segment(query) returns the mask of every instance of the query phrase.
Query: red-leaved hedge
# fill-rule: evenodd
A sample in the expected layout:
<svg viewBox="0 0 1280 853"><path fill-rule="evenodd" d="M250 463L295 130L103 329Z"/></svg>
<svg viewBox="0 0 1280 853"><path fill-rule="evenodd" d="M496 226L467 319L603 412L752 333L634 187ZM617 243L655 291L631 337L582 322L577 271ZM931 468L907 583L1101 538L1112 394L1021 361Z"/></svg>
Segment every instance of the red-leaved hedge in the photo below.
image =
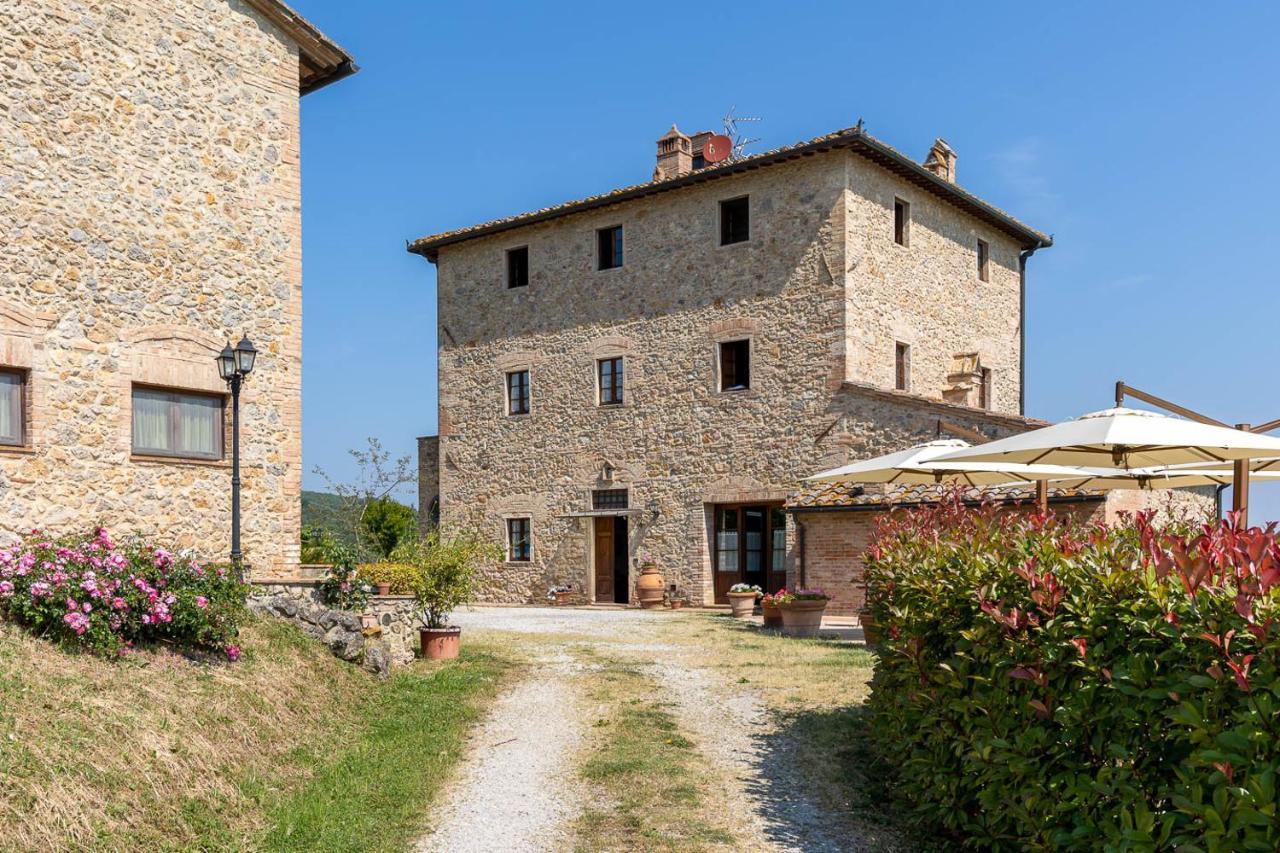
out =
<svg viewBox="0 0 1280 853"><path fill-rule="evenodd" d="M1241 529L1229 523L1158 529L1144 515L1112 528L964 506L958 500L886 517L867 556L871 611L883 632L870 702L873 742L891 769L891 788L923 827L983 849L1280 850L1276 771L1280 770L1280 549L1272 529Z"/></svg>

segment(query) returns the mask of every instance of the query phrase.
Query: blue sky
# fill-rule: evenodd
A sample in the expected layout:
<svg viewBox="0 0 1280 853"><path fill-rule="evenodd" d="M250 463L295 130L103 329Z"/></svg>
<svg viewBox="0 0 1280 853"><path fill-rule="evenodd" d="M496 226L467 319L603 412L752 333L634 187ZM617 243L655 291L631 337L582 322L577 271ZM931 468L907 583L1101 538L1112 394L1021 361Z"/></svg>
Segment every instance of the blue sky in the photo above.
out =
<svg viewBox="0 0 1280 853"><path fill-rule="evenodd" d="M687 131L716 127L728 108L759 117L757 151L818 135L865 119L869 132L919 159L938 135L958 150L958 181L975 193L1055 237L1056 246L1031 260L1028 311L1028 414L1056 420L1109 406L1116 378L1231 422L1280 418L1277 266L1273 250L1280 209L1275 149L1280 136L1279 5L1247 2L1225 6L1155 3L1014 4L701 3L685 4L349 2L345 0L295 0L294 7L355 55L361 73L303 99L304 307L304 454L309 488L323 484L310 471L317 464L344 478L352 473L344 451L375 435L396 452L412 454L415 436L436 431L434 267L404 251L405 240L646 180L653 166L654 140L675 121ZM1280 519L1280 485L1255 486L1253 520Z"/></svg>

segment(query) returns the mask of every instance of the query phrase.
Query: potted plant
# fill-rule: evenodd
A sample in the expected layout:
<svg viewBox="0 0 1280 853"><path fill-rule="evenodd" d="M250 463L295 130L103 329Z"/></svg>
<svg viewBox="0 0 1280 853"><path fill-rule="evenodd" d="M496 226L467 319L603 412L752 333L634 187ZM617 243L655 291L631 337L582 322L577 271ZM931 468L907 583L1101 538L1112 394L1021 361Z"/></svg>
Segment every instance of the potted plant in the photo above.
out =
<svg viewBox="0 0 1280 853"><path fill-rule="evenodd" d="M760 600L760 605L763 618L763 627L767 629L780 629L782 625L782 616L778 601L787 595L787 591L783 588L772 594L763 595Z"/></svg>
<svg viewBox="0 0 1280 853"><path fill-rule="evenodd" d="M461 627L449 625L449 617L456 608L470 600L474 593L477 569L483 564L501 559L501 549L470 532L446 540L437 529L433 529L424 537L403 544L396 549L396 559L412 567L409 577L411 592L416 602L422 624L420 631L420 644L423 657L432 660L456 659L459 651Z"/></svg>
<svg viewBox="0 0 1280 853"><path fill-rule="evenodd" d="M871 605L871 599L869 585L864 584L863 590L864 594L862 606L859 611L859 624L863 632L864 642L868 645L874 645L879 642L880 637L873 611Z"/></svg>
<svg viewBox="0 0 1280 853"><path fill-rule="evenodd" d="M752 615L756 601L762 594L761 588L757 585L750 585L743 583L733 584L728 593L732 614L736 618L745 618Z"/></svg>
<svg viewBox="0 0 1280 853"><path fill-rule="evenodd" d="M569 585L556 585L548 589L547 599L553 601L558 606L565 606L571 604L572 587Z"/></svg>
<svg viewBox="0 0 1280 853"><path fill-rule="evenodd" d="M798 637L817 637L821 625L822 615L831 597L820 589L799 589L785 593L778 602L782 618L782 629L786 635Z"/></svg>

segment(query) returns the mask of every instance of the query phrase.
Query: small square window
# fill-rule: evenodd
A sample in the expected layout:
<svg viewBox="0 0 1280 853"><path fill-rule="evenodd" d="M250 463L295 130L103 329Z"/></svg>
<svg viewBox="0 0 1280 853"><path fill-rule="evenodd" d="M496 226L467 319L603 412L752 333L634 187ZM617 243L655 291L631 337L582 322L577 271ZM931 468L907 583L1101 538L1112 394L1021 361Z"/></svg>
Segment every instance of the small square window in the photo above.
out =
<svg viewBox="0 0 1280 853"><path fill-rule="evenodd" d="M910 204L904 200L895 198L894 205L894 239L898 245L909 246L910 218Z"/></svg>
<svg viewBox="0 0 1280 853"><path fill-rule="evenodd" d="M528 247L519 247L507 251L507 287L510 289L528 286L529 281L529 254Z"/></svg>
<svg viewBox="0 0 1280 853"><path fill-rule="evenodd" d="M719 345L720 365L720 391L744 390L750 388L750 340L745 340L724 342Z"/></svg>
<svg viewBox="0 0 1280 853"><path fill-rule="evenodd" d="M26 425L27 371L0 367L0 445L22 447L26 440Z"/></svg>
<svg viewBox="0 0 1280 853"><path fill-rule="evenodd" d="M506 376L508 415L524 415L530 413L530 393L529 370L508 372Z"/></svg>
<svg viewBox="0 0 1280 853"><path fill-rule="evenodd" d="M597 230L598 258L598 270L604 270L621 267L624 261L623 238L623 229L621 225Z"/></svg>
<svg viewBox="0 0 1280 853"><path fill-rule="evenodd" d="M527 518L512 518L507 520L508 546L508 562L531 562L531 520Z"/></svg>
<svg viewBox="0 0 1280 853"><path fill-rule="evenodd" d="M720 202L720 245L728 245L748 241L750 234L749 211L749 200L747 196Z"/></svg>
<svg viewBox="0 0 1280 853"><path fill-rule="evenodd" d="M617 405L623 403L624 383L623 357L615 357L598 360L599 405Z"/></svg>
<svg viewBox="0 0 1280 853"><path fill-rule="evenodd" d="M895 345L895 389L902 391L910 391L910 345L898 341Z"/></svg>
<svg viewBox="0 0 1280 853"><path fill-rule="evenodd" d="M977 240L977 269L979 279L984 282L989 281L989 246L984 240Z"/></svg>
<svg viewBox="0 0 1280 853"><path fill-rule="evenodd" d="M220 460L223 456L223 424L224 396L215 394L187 393L157 388L135 386L132 391L132 452L139 455Z"/></svg>

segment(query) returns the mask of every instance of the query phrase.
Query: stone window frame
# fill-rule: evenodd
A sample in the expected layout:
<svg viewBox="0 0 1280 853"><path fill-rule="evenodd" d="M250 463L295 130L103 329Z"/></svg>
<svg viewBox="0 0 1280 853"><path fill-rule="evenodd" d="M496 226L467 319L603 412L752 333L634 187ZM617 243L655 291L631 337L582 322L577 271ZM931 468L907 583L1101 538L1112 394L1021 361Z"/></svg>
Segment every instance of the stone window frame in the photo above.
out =
<svg viewBox="0 0 1280 853"><path fill-rule="evenodd" d="M754 397L759 394L764 374L759 356L763 349L763 338L758 320L751 318L737 318L722 321L713 325L710 330L710 336L713 348L711 378L711 388L713 396L721 398ZM721 367L721 344L745 340L748 346L749 360L749 385L745 388L723 389Z"/></svg>
<svg viewBox="0 0 1280 853"><path fill-rule="evenodd" d="M627 357L624 353L599 355L595 359L596 404L599 408L610 409L625 406L630 396L627 389L627 381L630 370ZM621 377L615 383L618 399L610 401L604 400L604 388L601 381L602 377L602 367L606 361L618 361L621 368Z"/></svg>
<svg viewBox="0 0 1280 853"><path fill-rule="evenodd" d="M202 389L159 385L140 381L130 381L128 402L130 429L129 441L131 461L144 461L225 465L230 463L229 445L232 438L230 395L224 392L214 392ZM161 392L182 396L217 399L220 405L218 455L214 456L176 452L138 451L133 440L132 425L134 410L134 392L139 390Z"/></svg>
<svg viewBox="0 0 1280 853"><path fill-rule="evenodd" d="M990 282L990 277L991 257L990 244L981 238L976 238L976 249L977 277L980 282Z"/></svg>
<svg viewBox="0 0 1280 853"><path fill-rule="evenodd" d="M504 538L504 563L519 566L526 566L535 562L536 555L533 516L530 512L503 513L502 519ZM512 522L524 522L526 527L527 547L528 554L527 559L513 559L512 550Z"/></svg>
<svg viewBox="0 0 1280 853"><path fill-rule="evenodd" d="M607 335L590 342L585 348L591 357L592 385L596 410L602 412L626 409L630 407L635 399L635 393L640 384L641 367L632 342L629 338L619 335ZM617 403L602 403L599 366L601 361L614 358L622 358L624 367L624 388L622 401Z"/></svg>
<svg viewBox="0 0 1280 853"><path fill-rule="evenodd" d="M912 204L908 199L895 195L893 203L893 243L904 248L910 248L911 244L910 240L912 220L911 211ZM903 212L899 223L899 210Z"/></svg>
<svg viewBox="0 0 1280 853"><path fill-rule="evenodd" d="M528 367L517 367L515 368L505 368L502 373L503 383L503 408L505 416L509 418L526 418L532 416L532 370ZM513 411L511 377L520 374L524 374L524 395L525 411Z"/></svg>
<svg viewBox="0 0 1280 853"><path fill-rule="evenodd" d="M717 207L717 248L727 249L738 246L750 244L752 240L752 209L749 192L732 197L718 200ZM746 203L747 217L747 236L740 240L725 242L725 205L740 201Z"/></svg>

